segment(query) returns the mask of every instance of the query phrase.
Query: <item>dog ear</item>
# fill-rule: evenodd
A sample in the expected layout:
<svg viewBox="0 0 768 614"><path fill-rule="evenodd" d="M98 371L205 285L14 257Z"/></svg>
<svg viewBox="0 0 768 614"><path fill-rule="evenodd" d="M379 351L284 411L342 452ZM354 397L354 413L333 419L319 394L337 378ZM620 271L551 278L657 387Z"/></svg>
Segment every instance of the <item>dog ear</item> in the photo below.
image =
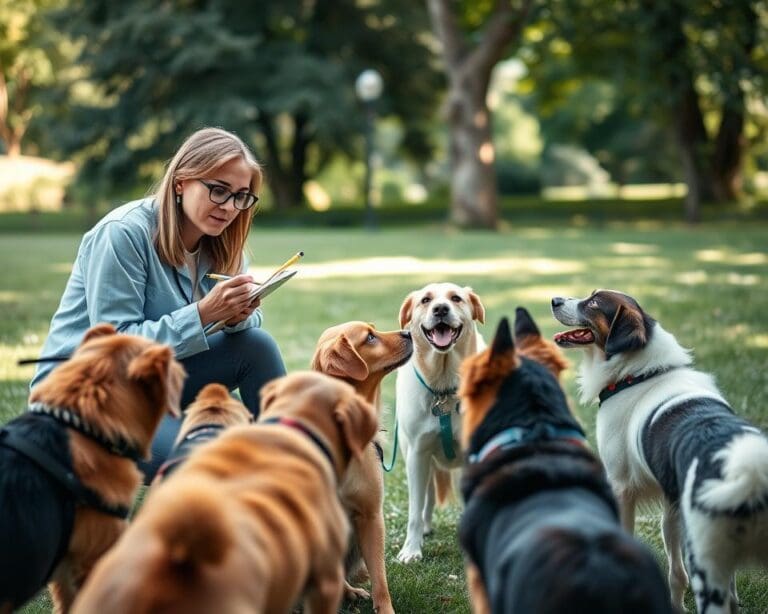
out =
<svg viewBox="0 0 768 614"><path fill-rule="evenodd" d="M465 287L464 290L468 293L468 297L472 310L472 316L473 320L476 320L483 324L485 323L485 309L478 295L473 291L471 287Z"/></svg>
<svg viewBox="0 0 768 614"><path fill-rule="evenodd" d="M514 341L511 333L508 319L504 316L499 323L492 343L490 357L497 357L506 354L511 351L514 351Z"/></svg>
<svg viewBox="0 0 768 614"><path fill-rule="evenodd" d="M312 362L313 369L332 376L344 378L351 378L361 382L369 376L368 366L354 347L346 334L342 333L336 337L330 342L325 344L316 352Z"/></svg>
<svg viewBox="0 0 768 614"><path fill-rule="evenodd" d="M115 327L111 324L105 323L101 323L95 325L87 330L82 339L81 345L92 339L99 337L117 334Z"/></svg>
<svg viewBox="0 0 768 614"><path fill-rule="evenodd" d="M356 458L360 457L378 429L378 422L376 413L372 405L365 400L361 395L355 394L337 403L334 412L334 416L341 429L344 439L352 454Z"/></svg>
<svg viewBox="0 0 768 614"><path fill-rule="evenodd" d="M614 355L623 352L637 350L645 346L647 342L647 335L645 322L642 313L635 310L626 308L623 304L619 304L608 334L605 344L606 359L610 359Z"/></svg>
<svg viewBox="0 0 768 614"><path fill-rule="evenodd" d="M538 327L528 311L522 307L517 307L516 312L514 337L518 341L528 336L537 337L542 337Z"/></svg>
<svg viewBox="0 0 768 614"><path fill-rule="evenodd" d="M170 370L173 353L169 347L164 345L151 345L130 361L127 371L128 378L142 384L149 393L151 397L167 411L174 415L179 416L178 399L172 398L176 395L170 380L172 374Z"/></svg>
<svg viewBox="0 0 768 614"><path fill-rule="evenodd" d="M413 305L415 297L415 293L410 293L405 299L401 306L399 316L400 329L405 329L410 322L412 318L413 312Z"/></svg>
<svg viewBox="0 0 768 614"><path fill-rule="evenodd" d="M262 386L260 390L260 414L265 412L278 396L278 391L279 383L281 378L277 378L269 381Z"/></svg>

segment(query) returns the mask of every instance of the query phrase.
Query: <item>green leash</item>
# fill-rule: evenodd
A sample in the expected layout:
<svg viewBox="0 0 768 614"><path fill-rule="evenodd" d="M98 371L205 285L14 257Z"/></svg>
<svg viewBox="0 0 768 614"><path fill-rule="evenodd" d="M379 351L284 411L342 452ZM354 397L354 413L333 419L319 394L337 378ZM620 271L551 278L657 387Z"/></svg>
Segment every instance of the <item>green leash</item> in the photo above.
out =
<svg viewBox="0 0 768 614"><path fill-rule="evenodd" d="M436 401L432 408L432 413L439 421L441 442L444 454L448 460L456 459L456 455L453 444L452 423L452 410L445 411L443 407L451 397L455 396L458 388L454 388L443 391L436 391L429 386L418 371L414 365L414 372L418 380L429 392L435 396ZM460 406L458 401L453 411L458 411Z"/></svg>
<svg viewBox="0 0 768 614"><path fill-rule="evenodd" d="M391 472L394 467L397 455L398 439L398 423L396 413L396 407L395 410L395 420L394 429L395 433L391 461L388 468L385 464L383 458L383 452L382 455L382 459L381 464L384 471L388 473Z"/></svg>

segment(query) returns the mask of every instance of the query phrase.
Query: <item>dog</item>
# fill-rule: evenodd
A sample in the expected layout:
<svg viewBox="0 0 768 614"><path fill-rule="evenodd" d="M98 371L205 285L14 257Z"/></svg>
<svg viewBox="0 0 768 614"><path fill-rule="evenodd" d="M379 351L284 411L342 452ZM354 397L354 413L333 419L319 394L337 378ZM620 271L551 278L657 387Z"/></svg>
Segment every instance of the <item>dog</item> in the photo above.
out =
<svg viewBox="0 0 768 614"><path fill-rule="evenodd" d="M336 491L351 459L360 457L378 428L375 410L346 383L317 372L295 372L268 382L261 390L261 414L256 424L229 428L221 436L199 448L150 495L124 536L98 564L74 605L74 612L93 613L108 604L110 613L146 614L164 611L209 614L288 612L301 598L310 612L333 613L338 609L344 586L343 561L350 529Z"/></svg>
<svg viewBox="0 0 768 614"><path fill-rule="evenodd" d="M388 614L394 612L388 588L384 559L384 546L385 532L383 512L384 483L380 463L383 456L380 443L374 441L358 459L353 459L339 488L341 501L351 521L354 532L347 564L348 578L345 590L348 598L368 598L367 592L360 588L353 588L348 581L359 567L361 555L370 576L373 607L380 614ZM380 413L381 382L385 376L401 366L411 357L413 346L410 331L379 332L370 324L359 321L351 321L327 329L320 336L311 364L313 369L344 380L350 384Z"/></svg>
<svg viewBox="0 0 768 614"><path fill-rule="evenodd" d="M219 383L210 383L201 389L194 401L186 408L178 436L168 457L158 471L153 481L153 485L165 479L183 463L192 451L201 445L218 437L222 431L232 426L248 424L253 421L253 416L243 403L232 397L227 388Z"/></svg>
<svg viewBox="0 0 768 614"><path fill-rule="evenodd" d="M459 404L458 394L460 361L485 347L475 322L484 323L485 309L478 295L469 288L450 283L433 283L410 293L401 305L399 319L401 327L410 329L415 349L411 360L398 370L396 380L396 409L399 428L399 443L405 461L408 492L408 522L405 541L397 557L402 564L422 559L423 536L430 531L435 500L443 501L451 491L451 471L461 467Z"/></svg>
<svg viewBox="0 0 768 614"><path fill-rule="evenodd" d="M523 307L517 307L514 328L514 342L517 353L538 363L548 369L553 376L559 381L561 373L568 368L569 364L563 353L555 343L543 337L538 326L528 311Z"/></svg>
<svg viewBox="0 0 768 614"><path fill-rule="evenodd" d="M148 456L150 443L163 414L168 411L176 415L185 373L168 347L138 336L117 334L113 326L104 324L90 328L72 356L56 368L30 392L28 411L0 428L0 613L18 608L48 582L56 612L68 611L79 587L101 555L110 548L124 530L132 501L143 479L135 463Z"/></svg>
<svg viewBox="0 0 768 614"><path fill-rule="evenodd" d="M615 500L599 460L587 447L583 431L571 412L549 363L541 364L517 353L506 317L500 323L490 348L463 361L460 393L463 411L462 445L467 459L461 483L465 506L459 526L460 543L467 557L467 574L473 610L477 613L533 612L543 614L566 612L598 614L671 614L672 609L664 579L650 551L622 530Z"/></svg>
<svg viewBox="0 0 768 614"><path fill-rule="evenodd" d="M555 342L563 348L583 348L585 357L579 368L582 402L600 401L596 427L598 449L619 502L624 526L633 532L636 504L648 500L663 499L662 533L669 564L669 582L674 606L682 610L689 574L699 613L736 612L735 569L746 562L768 563L768 439L758 429L734 414L710 375L694 368L691 354L631 297L618 291L600 290L583 299L556 297L551 300L553 316L562 324L577 328L556 334Z"/></svg>

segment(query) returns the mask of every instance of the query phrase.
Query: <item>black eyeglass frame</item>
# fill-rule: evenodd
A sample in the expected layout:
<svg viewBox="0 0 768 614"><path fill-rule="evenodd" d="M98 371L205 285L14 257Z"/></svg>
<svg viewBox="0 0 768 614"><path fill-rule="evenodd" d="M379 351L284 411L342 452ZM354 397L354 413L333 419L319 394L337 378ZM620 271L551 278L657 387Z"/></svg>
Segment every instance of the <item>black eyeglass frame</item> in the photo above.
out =
<svg viewBox="0 0 768 614"><path fill-rule="evenodd" d="M223 185L214 183L210 183L202 179L198 179L199 182L206 186L209 190L209 198L212 203L221 206L225 205L230 199L233 199L234 208L243 211L250 209L259 201L259 197L254 193L241 191L237 192L233 192L229 190ZM236 197L238 195L244 195L251 199L250 204L244 207L239 206ZM215 189L224 190L222 191L228 192L228 196L222 200L215 200L213 193Z"/></svg>

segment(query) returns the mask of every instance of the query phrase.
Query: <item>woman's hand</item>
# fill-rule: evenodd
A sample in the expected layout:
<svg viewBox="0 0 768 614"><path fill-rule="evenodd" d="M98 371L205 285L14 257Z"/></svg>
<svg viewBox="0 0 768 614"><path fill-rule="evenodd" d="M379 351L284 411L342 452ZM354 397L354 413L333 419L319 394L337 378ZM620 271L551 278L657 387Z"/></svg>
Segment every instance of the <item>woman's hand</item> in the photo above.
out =
<svg viewBox="0 0 768 614"><path fill-rule="evenodd" d="M205 326L213 322L224 320L228 321L233 320L242 321L242 314L247 312L246 318L257 307L251 307L254 303L258 306L259 300L251 301L249 297L253 290L257 287L252 277L246 274L241 274L222 282L217 283L209 293L197 303L202 325Z"/></svg>
<svg viewBox="0 0 768 614"><path fill-rule="evenodd" d="M249 305L246 309L242 311L237 315L230 319L225 322L226 326L233 326L243 321L249 317L260 305L260 298L255 298Z"/></svg>

